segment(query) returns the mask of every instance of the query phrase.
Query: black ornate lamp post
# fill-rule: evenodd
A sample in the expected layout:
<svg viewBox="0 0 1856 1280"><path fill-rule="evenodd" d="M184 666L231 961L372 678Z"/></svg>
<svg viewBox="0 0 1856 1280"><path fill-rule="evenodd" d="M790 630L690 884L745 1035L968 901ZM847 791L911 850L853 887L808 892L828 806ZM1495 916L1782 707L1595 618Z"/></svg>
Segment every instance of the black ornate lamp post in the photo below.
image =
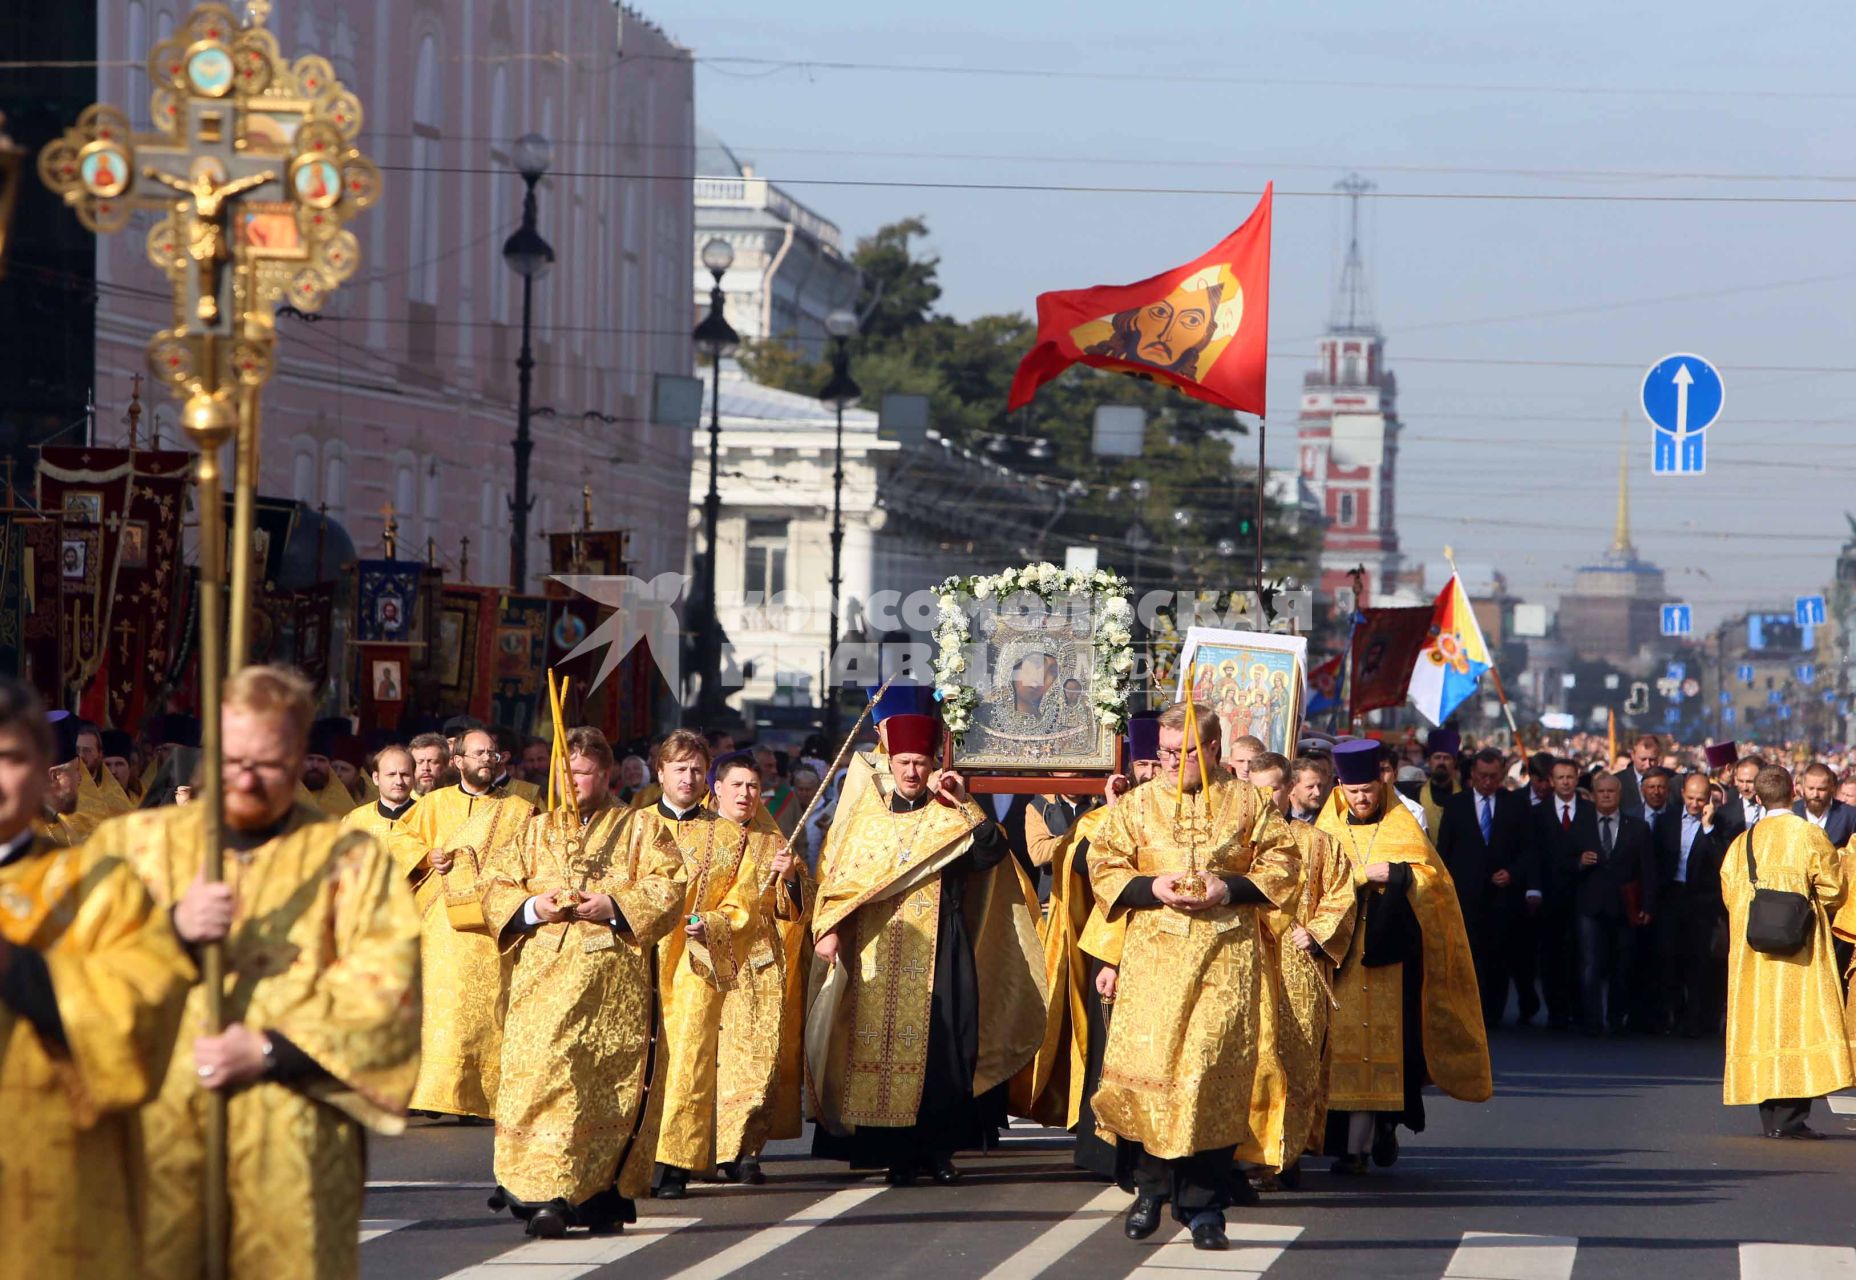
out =
<svg viewBox="0 0 1856 1280"><path fill-rule="evenodd" d="M546 275L554 263L554 251L537 230L536 185L546 172L551 159L551 145L545 137L530 132L514 144L512 162L526 184L522 224L506 241L503 248L504 261L523 279L522 327L521 349L517 361L519 394L517 432L513 445L515 465L514 495L511 500L510 588L520 593L526 586L528 516L534 502L529 493L529 466L533 445L530 431L532 370L534 366L531 347L532 295L535 281Z"/></svg>
<svg viewBox="0 0 1856 1280"><path fill-rule="evenodd" d="M699 714L705 725L714 725L725 708L719 685L720 671L719 616L716 605L716 584L719 511L719 400L721 360L739 346L739 336L724 316L725 297L720 280L733 263L734 249L725 239L711 238L701 249L701 264L713 274L709 312L694 330L694 341L709 352L713 373L713 384L709 438L709 483L703 510L704 556L702 571L704 615L698 617L697 648L701 681Z"/></svg>
<svg viewBox="0 0 1856 1280"><path fill-rule="evenodd" d="M840 307L827 317L826 328L834 340L831 377L820 394L821 401L835 410L836 424L834 455L832 522L830 536L830 609L825 687L821 690L824 700L824 735L828 750L836 747L839 728L839 696L833 666L839 635L839 620L842 577L843 417L845 409L856 404L862 390L849 373L848 341L861 327L856 312Z"/></svg>

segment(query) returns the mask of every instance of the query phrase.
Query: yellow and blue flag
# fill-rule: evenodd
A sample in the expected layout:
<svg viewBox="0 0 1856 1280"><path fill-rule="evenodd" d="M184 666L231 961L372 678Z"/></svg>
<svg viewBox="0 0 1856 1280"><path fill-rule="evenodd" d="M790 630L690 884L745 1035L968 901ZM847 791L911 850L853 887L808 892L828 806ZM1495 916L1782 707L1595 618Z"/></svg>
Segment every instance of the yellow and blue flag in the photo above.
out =
<svg viewBox="0 0 1856 1280"><path fill-rule="evenodd" d="M1493 663L1469 599L1454 572L1433 605L1429 634L1415 664L1408 687L1408 697L1417 710L1434 725L1441 726L1457 707L1475 692L1480 677Z"/></svg>

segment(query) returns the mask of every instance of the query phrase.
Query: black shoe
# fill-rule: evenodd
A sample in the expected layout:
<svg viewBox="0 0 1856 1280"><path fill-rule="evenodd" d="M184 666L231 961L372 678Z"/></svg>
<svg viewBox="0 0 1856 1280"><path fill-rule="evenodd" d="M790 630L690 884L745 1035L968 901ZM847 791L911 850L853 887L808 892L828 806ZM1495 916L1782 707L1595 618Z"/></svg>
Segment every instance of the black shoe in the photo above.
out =
<svg viewBox="0 0 1856 1280"><path fill-rule="evenodd" d="M739 1181L745 1185L764 1185L767 1181L766 1176L762 1170L758 1159L750 1158L739 1161Z"/></svg>
<svg viewBox="0 0 1856 1280"><path fill-rule="evenodd" d="M1124 1233L1129 1240L1143 1240L1149 1237L1157 1230L1164 1201L1158 1197L1138 1195L1125 1216Z"/></svg>
<svg viewBox="0 0 1856 1280"><path fill-rule="evenodd" d="M721 1162L716 1167L716 1178L719 1182L734 1184L742 1181L741 1171L739 1162Z"/></svg>
<svg viewBox="0 0 1856 1280"><path fill-rule="evenodd" d="M558 1239L564 1237L568 1229L567 1219L560 1211L551 1207L537 1208L529 1219L525 1233L533 1238Z"/></svg>
<svg viewBox="0 0 1856 1280"><path fill-rule="evenodd" d="M886 1172L886 1182L892 1187L902 1187L912 1185L916 1177L916 1167L912 1164L905 1163L891 1165Z"/></svg>
<svg viewBox="0 0 1856 1280"><path fill-rule="evenodd" d="M1301 1172L1299 1160L1280 1171L1277 1175L1277 1180L1280 1186L1284 1189L1293 1191L1301 1189Z"/></svg>
<svg viewBox="0 0 1856 1280"><path fill-rule="evenodd" d="M1337 1158L1330 1167L1330 1171L1333 1175L1352 1177L1367 1176L1369 1169L1365 1155L1348 1154Z"/></svg>
<svg viewBox="0 0 1856 1280"><path fill-rule="evenodd" d="M1196 1250L1223 1251L1229 1247L1225 1223L1221 1214L1216 1219L1203 1221L1191 1228L1191 1235L1193 1246Z"/></svg>
<svg viewBox="0 0 1856 1280"><path fill-rule="evenodd" d="M1390 1167L1396 1163L1399 1155L1399 1144L1395 1125L1387 1124L1381 1126L1375 1136L1370 1153L1374 1164L1383 1168Z"/></svg>
<svg viewBox="0 0 1856 1280"><path fill-rule="evenodd" d="M510 1206L505 1189L498 1185L487 1199L487 1206L493 1212L499 1213Z"/></svg>
<svg viewBox="0 0 1856 1280"><path fill-rule="evenodd" d="M943 1156L930 1161L928 1171L935 1185L948 1186L954 1185L960 1181L962 1175L950 1158Z"/></svg>
<svg viewBox="0 0 1856 1280"><path fill-rule="evenodd" d="M682 1200L688 1197L687 1185L689 1174L687 1170L671 1166L665 1166L662 1179L653 1193L654 1198L662 1200Z"/></svg>
<svg viewBox="0 0 1856 1280"><path fill-rule="evenodd" d="M1776 1131L1766 1136L1792 1140L1824 1140L1826 1135L1801 1124L1798 1128Z"/></svg>
<svg viewBox="0 0 1856 1280"><path fill-rule="evenodd" d="M1283 1190L1283 1185L1278 1175L1270 1170L1261 1170L1247 1176L1247 1184L1254 1193L1271 1193Z"/></svg>
<svg viewBox="0 0 1856 1280"><path fill-rule="evenodd" d="M1230 1178L1227 1183L1232 1205L1243 1207L1253 1207L1259 1205L1261 1201L1258 1191L1249 1180L1241 1176Z"/></svg>

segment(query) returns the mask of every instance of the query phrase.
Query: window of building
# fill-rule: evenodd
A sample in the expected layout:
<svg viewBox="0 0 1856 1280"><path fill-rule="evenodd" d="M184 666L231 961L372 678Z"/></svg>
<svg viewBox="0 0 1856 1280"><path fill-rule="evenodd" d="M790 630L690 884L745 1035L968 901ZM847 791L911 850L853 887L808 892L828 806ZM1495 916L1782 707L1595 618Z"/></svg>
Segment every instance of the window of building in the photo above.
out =
<svg viewBox="0 0 1856 1280"><path fill-rule="evenodd" d="M1338 495L1337 516L1337 524L1349 528L1355 524L1357 507L1355 494L1349 493L1342 493Z"/></svg>
<svg viewBox="0 0 1856 1280"><path fill-rule="evenodd" d="M769 600L786 590L786 578L789 522L782 518L750 518L747 522L743 591L750 596L758 594L762 600Z"/></svg>
<svg viewBox="0 0 1856 1280"><path fill-rule="evenodd" d="M428 304L437 303L440 262L439 247L443 242L438 168L442 162L442 82L436 38L428 33L419 43L415 62L411 189L408 202L409 262L413 264L407 279L407 291L412 301Z"/></svg>

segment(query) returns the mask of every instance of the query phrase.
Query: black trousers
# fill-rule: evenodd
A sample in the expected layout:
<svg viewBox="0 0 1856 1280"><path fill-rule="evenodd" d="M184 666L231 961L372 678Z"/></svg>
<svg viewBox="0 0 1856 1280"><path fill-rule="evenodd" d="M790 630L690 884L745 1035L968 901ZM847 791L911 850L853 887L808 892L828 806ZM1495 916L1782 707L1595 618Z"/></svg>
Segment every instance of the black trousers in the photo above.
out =
<svg viewBox="0 0 1856 1280"><path fill-rule="evenodd" d="M1633 930L1622 917L1580 916L1576 920L1582 1029L1595 1033L1607 1025L1612 1032L1623 1031L1630 1003Z"/></svg>
<svg viewBox="0 0 1856 1280"><path fill-rule="evenodd" d="M1573 1023L1578 1011L1573 914L1569 904L1544 905L1535 918L1538 942L1539 979L1550 1026L1567 1027Z"/></svg>
<svg viewBox="0 0 1856 1280"><path fill-rule="evenodd" d="M1235 1145L1195 1153L1183 1158L1165 1159L1151 1155L1140 1143L1123 1139L1118 1142L1117 1154L1121 1185L1142 1195L1170 1201L1174 1219L1185 1226L1198 1213L1210 1210L1222 1211L1234 1202L1230 1179L1235 1175Z"/></svg>
<svg viewBox="0 0 1856 1280"><path fill-rule="evenodd" d="M1793 1132L1804 1128L1812 1107L1813 1099L1771 1099L1759 1104L1758 1110L1763 1131L1768 1134L1779 1132Z"/></svg>
<svg viewBox="0 0 1856 1280"><path fill-rule="evenodd" d="M1713 940L1722 909L1720 899L1696 891L1685 883L1672 882L1660 891L1654 929L1661 990L1660 1013L1662 1023L1693 1039L1718 1031L1724 998L1723 963L1713 954Z"/></svg>
<svg viewBox="0 0 1856 1280"><path fill-rule="evenodd" d="M1486 1026L1493 1027L1501 1022L1507 1007L1511 985L1518 998L1517 1018L1524 1023L1536 1017L1542 1004L1538 988L1539 940L1535 920L1521 907L1516 886L1509 886L1513 892L1496 896L1472 934L1472 948Z"/></svg>

